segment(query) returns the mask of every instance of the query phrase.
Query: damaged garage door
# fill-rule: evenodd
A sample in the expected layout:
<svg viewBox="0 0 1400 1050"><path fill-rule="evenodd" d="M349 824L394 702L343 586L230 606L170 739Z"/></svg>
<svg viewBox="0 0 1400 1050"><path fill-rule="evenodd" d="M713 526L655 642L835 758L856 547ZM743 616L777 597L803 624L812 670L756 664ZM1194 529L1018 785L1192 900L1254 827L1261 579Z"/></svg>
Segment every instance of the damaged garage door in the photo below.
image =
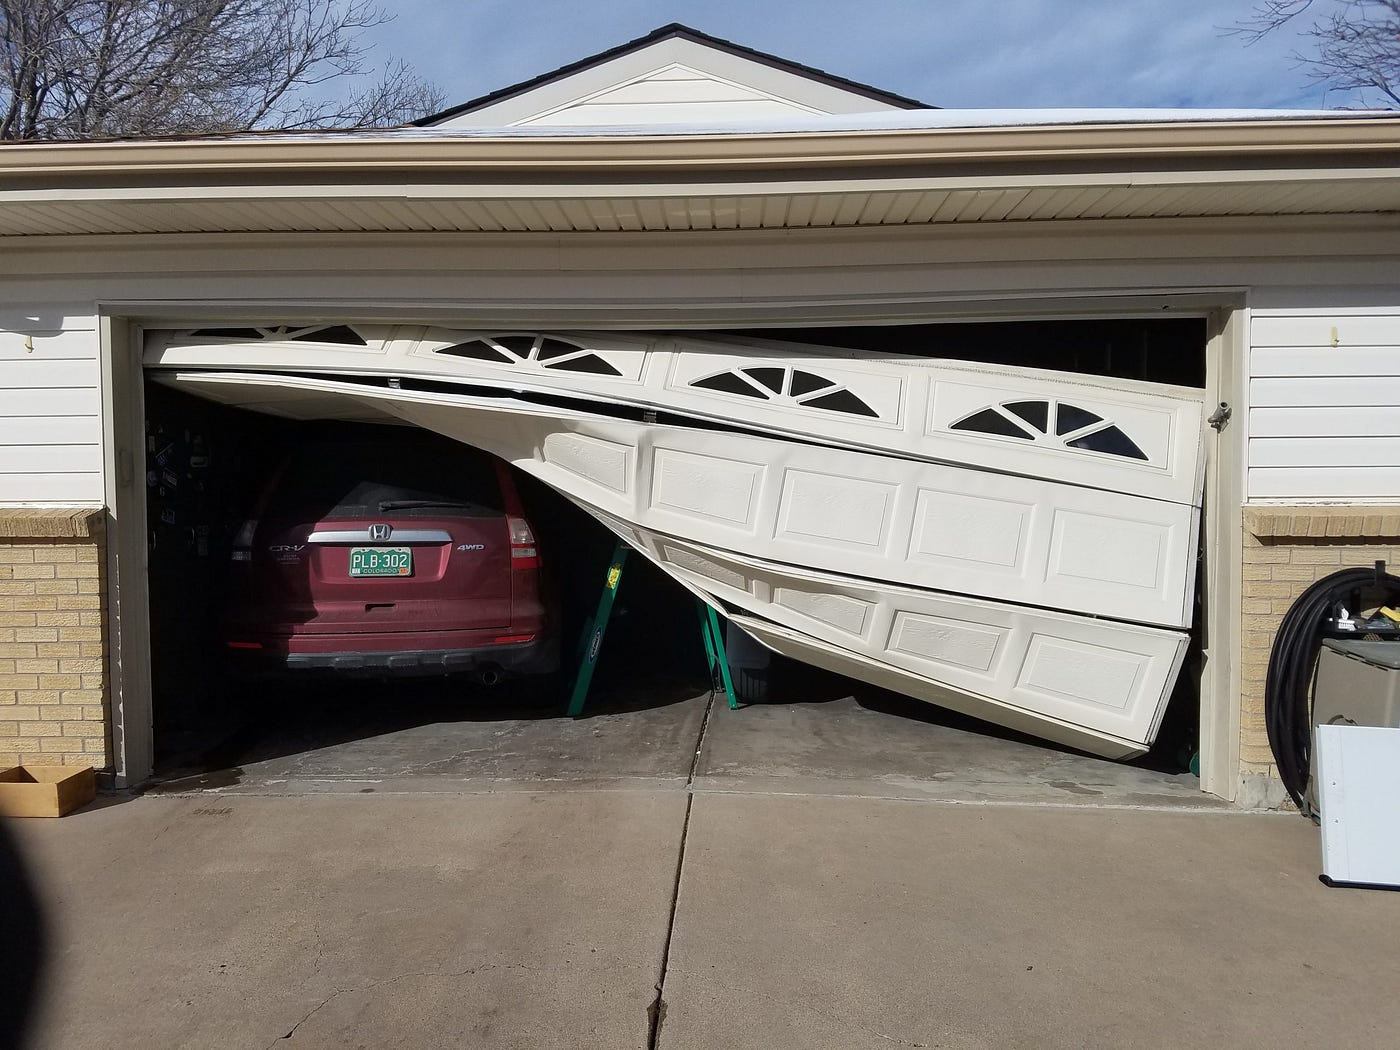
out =
<svg viewBox="0 0 1400 1050"><path fill-rule="evenodd" d="M1155 384L747 339L605 333L473 332L424 326L225 327L148 334L145 361L155 379L231 405L287 417L408 422L489 450L560 491L758 638L781 653L1022 731L1114 758L1139 754L1152 742L1188 645L1203 473L1201 392Z"/></svg>

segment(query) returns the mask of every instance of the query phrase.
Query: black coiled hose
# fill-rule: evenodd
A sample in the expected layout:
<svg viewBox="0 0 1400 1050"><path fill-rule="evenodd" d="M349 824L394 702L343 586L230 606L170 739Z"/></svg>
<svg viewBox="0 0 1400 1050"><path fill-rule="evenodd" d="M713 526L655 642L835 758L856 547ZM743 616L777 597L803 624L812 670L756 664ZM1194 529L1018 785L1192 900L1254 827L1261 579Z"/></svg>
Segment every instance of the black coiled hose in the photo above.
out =
<svg viewBox="0 0 1400 1050"><path fill-rule="evenodd" d="M1308 784L1312 734L1310 697L1313 674L1321 646L1322 627L1335 605L1363 589L1384 590L1388 604L1400 593L1400 577L1377 571L1379 567L1342 569L1310 585L1284 615L1273 644L1268 665L1265 696L1265 717L1269 743L1281 780L1295 804L1307 815L1308 809L1304 797Z"/></svg>

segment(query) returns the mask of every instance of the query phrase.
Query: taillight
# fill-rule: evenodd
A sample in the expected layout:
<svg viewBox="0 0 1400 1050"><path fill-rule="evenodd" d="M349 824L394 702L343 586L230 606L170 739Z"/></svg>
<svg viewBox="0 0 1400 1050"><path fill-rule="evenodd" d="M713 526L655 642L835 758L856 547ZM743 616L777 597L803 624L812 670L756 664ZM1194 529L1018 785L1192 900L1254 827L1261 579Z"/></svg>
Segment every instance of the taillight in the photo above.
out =
<svg viewBox="0 0 1400 1050"><path fill-rule="evenodd" d="M510 541L512 569L519 570L538 568L539 560L535 537L528 523L523 518L512 516L507 517Z"/></svg>
<svg viewBox="0 0 1400 1050"><path fill-rule="evenodd" d="M231 561L251 561L251 550L258 523L255 519L245 520L233 540L231 554Z"/></svg>

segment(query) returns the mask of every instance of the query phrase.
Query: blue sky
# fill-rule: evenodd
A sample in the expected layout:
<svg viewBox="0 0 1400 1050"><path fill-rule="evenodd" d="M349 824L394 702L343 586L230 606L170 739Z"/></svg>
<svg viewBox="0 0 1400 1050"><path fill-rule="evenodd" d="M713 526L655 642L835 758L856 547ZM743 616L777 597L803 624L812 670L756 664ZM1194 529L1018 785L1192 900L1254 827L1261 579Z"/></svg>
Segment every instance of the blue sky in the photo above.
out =
<svg viewBox="0 0 1400 1050"><path fill-rule="evenodd" d="M1249 46L1222 31L1250 13L1249 0L822 0L603 0L599 3L558 0L482 0L454 4L440 0L380 0L396 21L374 31L377 59L403 58L446 91L449 106L534 76L674 22L935 105L951 108L1090 107L1337 108L1357 104L1352 97L1314 85L1290 55L1307 44L1292 34ZM1316 0L1322 10L1337 0Z"/></svg>

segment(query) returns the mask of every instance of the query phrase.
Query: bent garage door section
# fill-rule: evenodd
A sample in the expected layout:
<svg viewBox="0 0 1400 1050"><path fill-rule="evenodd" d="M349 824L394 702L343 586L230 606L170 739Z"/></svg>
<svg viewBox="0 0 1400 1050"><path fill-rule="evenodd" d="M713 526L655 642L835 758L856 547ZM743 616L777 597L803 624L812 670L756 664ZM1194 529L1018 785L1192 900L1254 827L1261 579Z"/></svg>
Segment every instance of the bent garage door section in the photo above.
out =
<svg viewBox="0 0 1400 1050"><path fill-rule="evenodd" d="M685 584L779 651L1037 735L1117 758L1139 753L1152 741L1186 649L1192 604L1202 473L1200 393L1150 384L751 340L583 333L477 332L417 327L336 326L151 332L144 360L157 379L226 403L295 418L379 419L413 423L494 452L562 492Z"/></svg>

